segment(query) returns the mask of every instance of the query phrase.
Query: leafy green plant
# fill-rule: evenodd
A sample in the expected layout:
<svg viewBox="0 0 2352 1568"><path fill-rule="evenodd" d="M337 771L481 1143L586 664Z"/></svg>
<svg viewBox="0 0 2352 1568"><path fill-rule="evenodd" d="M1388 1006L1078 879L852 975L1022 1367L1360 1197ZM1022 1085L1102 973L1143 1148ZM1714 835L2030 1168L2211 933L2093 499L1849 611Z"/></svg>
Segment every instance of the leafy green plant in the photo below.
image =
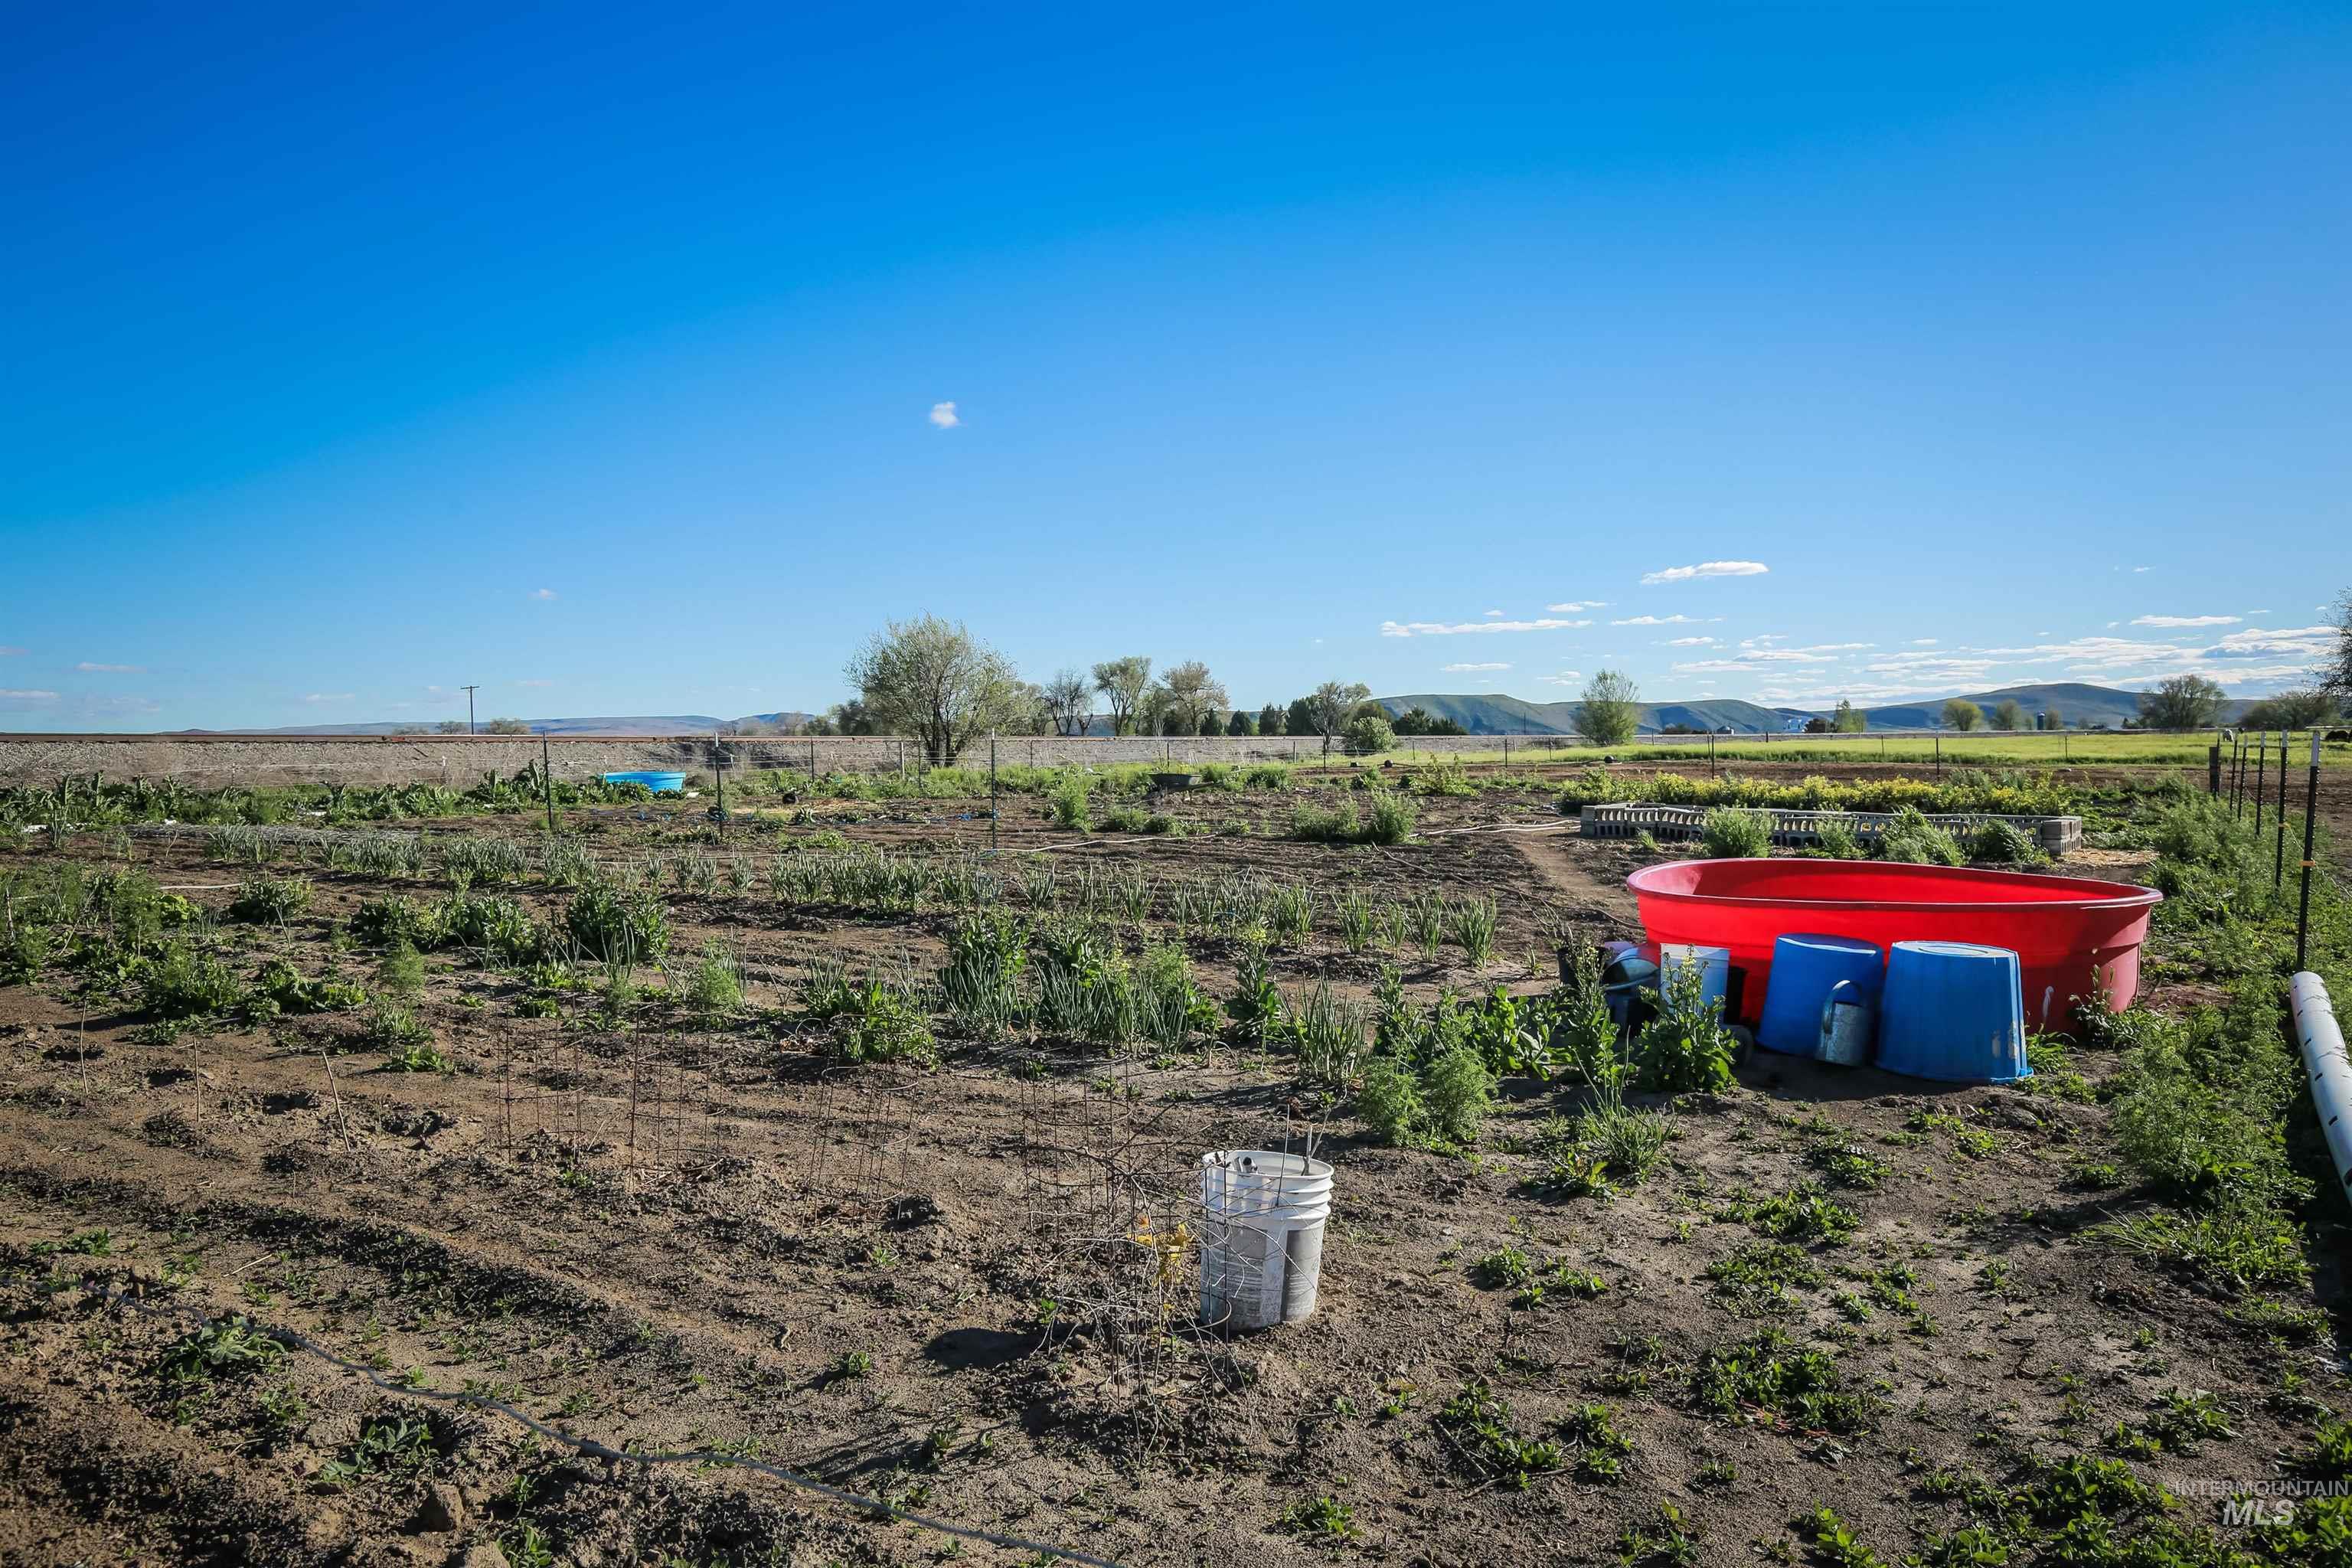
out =
<svg viewBox="0 0 2352 1568"><path fill-rule="evenodd" d="M1876 858L1884 861L1948 866L1961 866L1966 858L1960 847L1948 832L1929 821L1915 805L1905 805L1893 813L1894 819L1879 837Z"/></svg>
<svg viewBox="0 0 2352 1568"><path fill-rule="evenodd" d="M1772 817L1765 811L1727 805L1709 812L1702 821L1700 837L1702 852L1709 858L1763 858L1770 855Z"/></svg>
<svg viewBox="0 0 2352 1568"><path fill-rule="evenodd" d="M1720 999L1705 996L1705 973L1696 963L1677 965L1664 974L1657 1012L1640 1035L1634 1053L1642 1088L1673 1093L1729 1087L1737 1046L1722 1018Z"/></svg>
<svg viewBox="0 0 2352 1568"><path fill-rule="evenodd" d="M1411 1142L1425 1114L1419 1080L1410 1066L1388 1056L1376 1056L1367 1064L1356 1104L1357 1113L1384 1144L1403 1145Z"/></svg>
<svg viewBox="0 0 2352 1568"><path fill-rule="evenodd" d="M163 1373L173 1381L184 1384L207 1382L226 1375L244 1375L272 1366L286 1353L283 1344L249 1319L241 1316L210 1321L179 1339L164 1352Z"/></svg>
<svg viewBox="0 0 2352 1568"><path fill-rule="evenodd" d="M166 1020L186 1019L235 1011L245 1000L246 989L217 954L197 949L184 941L174 941L145 974L141 988L142 1005L149 1012Z"/></svg>
<svg viewBox="0 0 2352 1568"><path fill-rule="evenodd" d="M377 1477L415 1475L429 1468L436 1457L431 1426L424 1420L403 1415L387 1415L365 1421L357 1438L341 1456L320 1466L318 1476L323 1483L346 1487Z"/></svg>
<svg viewBox="0 0 2352 1568"><path fill-rule="evenodd" d="M1465 963L1474 969L1481 967L1493 956L1497 921L1497 906L1493 899L1473 897L1461 900L1452 906L1449 921L1450 933L1463 951Z"/></svg>
<svg viewBox="0 0 2352 1568"><path fill-rule="evenodd" d="M740 963L715 942L706 943L680 991L688 1006L705 1017L725 1017L740 1009L744 1000Z"/></svg>
<svg viewBox="0 0 2352 1568"><path fill-rule="evenodd" d="M1495 1080L1479 1054L1466 1046L1457 1046L1436 1058L1423 1073L1423 1092L1427 1116L1434 1132L1456 1142L1474 1142L1493 1103Z"/></svg>
<svg viewBox="0 0 2352 1568"><path fill-rule="evenodd" d="M246 880L226 910L229 920L258 923L282 924L309 907L312 891L310 883L304 879L261 876Z"/></svg>
<svg viewBox="0 0 2352 1568"><path fill-rule="evenodd" d="M602 882L591 882L575 892L565 910L564 922L567 933L583 954L600 961L646 963L656 961L667 952L670 931L661 900L646 890L624 892Z"/></svg>
<svg viewBox="0 0 2352 1568"><path fill-rule="evenodd" d="M1479 1480L1514 1489L1525 1489L1535 1477L1562 1468L1563 1454L1558 1443L1521 1435L1512 1407L1483 1378L1468 1384L1437 1415L1436 1425L1462 1468Z"/></svg>

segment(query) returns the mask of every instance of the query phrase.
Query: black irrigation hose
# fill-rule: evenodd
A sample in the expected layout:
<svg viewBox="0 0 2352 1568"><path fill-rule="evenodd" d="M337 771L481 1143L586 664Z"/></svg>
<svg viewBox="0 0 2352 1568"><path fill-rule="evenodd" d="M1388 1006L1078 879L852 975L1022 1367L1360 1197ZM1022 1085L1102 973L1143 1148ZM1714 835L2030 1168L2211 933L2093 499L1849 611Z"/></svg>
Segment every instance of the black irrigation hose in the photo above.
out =
<svg viewBox="0 0 2352 1568"><path fill-rule="evenodd" d="M944 1534L1097 1568L1122 1568L1115 1562L1070 1549L940 1521L898 1507L883 1500L845 1490L771 1464L744 1457L708 1450L644 1454L629 1452L562 1432L498 1399L483 1394L412 1388L387 1379L365 1365L347 1360L290 1328L273 1326L263 1331L273 1341L304 1352L346 1372L356 1373L384 1392L401 1397L464 1405L500 1413L544 1438L608 1464L635 1463L647 1468L684 1463L730 1467L762 1474L836 1502ZM219 1320L209 1314L148 1300L131 1290L117 1290L100 1281L96 1292L110 1306L127 1306L152 1315L172 1317L201 1326Z"/></svg>

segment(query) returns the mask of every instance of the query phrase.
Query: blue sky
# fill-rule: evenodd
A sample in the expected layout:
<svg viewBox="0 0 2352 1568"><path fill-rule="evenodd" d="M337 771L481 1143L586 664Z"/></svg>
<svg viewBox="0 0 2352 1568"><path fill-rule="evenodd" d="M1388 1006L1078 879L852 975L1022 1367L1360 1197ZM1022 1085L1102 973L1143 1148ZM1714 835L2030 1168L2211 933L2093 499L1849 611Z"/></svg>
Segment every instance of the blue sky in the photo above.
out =
<svg viewBox="0 0 2352 1568"><path fill-rule="evenodd" d="M928 610L965 620L1035 677L1125 652L1204 660L1251 705L1340 677L1388 692L1498 689L1553 700L1604 665L1633 672L1647 696L1827 702L2067 679L2128 686L2193 668L2243 693L2290 684L2315 654L2324 605L2352 581L2350 14L2338 7L1431 8L751 7L53 8L18 15L0 72L0 324L11 372L0 385L0 725L23 730L212 727L462 716L461 682L480 682L483 715L762 711L837 701L845 656L884 619Z"/></svg>

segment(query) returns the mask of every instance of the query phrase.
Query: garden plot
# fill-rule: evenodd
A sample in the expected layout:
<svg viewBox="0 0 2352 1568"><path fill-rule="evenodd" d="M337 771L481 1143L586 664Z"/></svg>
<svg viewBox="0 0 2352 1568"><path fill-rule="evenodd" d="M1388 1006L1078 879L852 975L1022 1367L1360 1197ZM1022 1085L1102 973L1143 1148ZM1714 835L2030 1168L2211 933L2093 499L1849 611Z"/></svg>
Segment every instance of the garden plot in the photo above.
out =
<svg viewBox="0 0 2352 1568"><path fill-rule="evenodd" d="M1702 1016L1629 1049L1603 1038L1553 954L1625 930L1624 873L1653 852L1551 831L1561 781L1421 791L1393 772L1381 789L1332 774L1150 801L1135 828L1057 824L1050 780L991 825L982 797L741 799L724 833L694 805L574 803L553 850L520 812L332 826L314 837L96 826L7 860L10 974L0 994L7 1488L0 1554L30 1561L761 1563L1029 1561L1042 1544L1119 1563L1922 1560L2132 1562L2329 1561L2325 1505L2261 1529L2225 1525L2213 1477L2346 1479L2345 1391L2329 1321L2340 1213L2317 1198L2276 1029L2259 1016L2278 931L2244 833L2183 799L2107 786L2084 804L2097 854L2126 858L2169 895L2149 956L2151 1005L2038 1046L2032 1089L1957 1089L1779 1058L1730 1068ZM1190 1179L1202 1151L1309 1147L1339 1173L1316 1316L1262 1336L1221 1337L1193 1325ZM747 1463L1028 1545L966 1543L799 1489ZM1415 818L1397 843L1326 826L1393 794ZM583 1456L504 1412L614 1451L698 1456L650 1468ZM2323 898L2327 963L2345 952L2334 889Z"/></svg>

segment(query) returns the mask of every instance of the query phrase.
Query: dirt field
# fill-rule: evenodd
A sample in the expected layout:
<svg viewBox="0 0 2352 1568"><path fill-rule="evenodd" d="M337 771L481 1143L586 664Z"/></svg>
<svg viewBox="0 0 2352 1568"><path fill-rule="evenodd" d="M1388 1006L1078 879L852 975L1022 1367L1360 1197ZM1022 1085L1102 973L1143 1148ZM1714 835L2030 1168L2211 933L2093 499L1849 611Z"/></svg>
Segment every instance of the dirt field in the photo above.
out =
<svg viewBox="0 0 2352 1568"><path fill-rule="evenodd" d="M2128 1455L2132 1472L2182 1495L2181 1524L2221 1526L2212 1480L2266 1479L2347 1389L2330 1332L2341 1230L2315 1237L2315 1287L2276 1300L2198 1286L2093 1240L2090 1228L2146 1202L2098 1171L2115 1158L2096 1097L1935 1084L1767 1056L1741 1067L1736 1088L1673 1101L1666 1162L1644 1182L1572 1197L1544 1183L1546 1130L1584 1090L1514 1078L1474 1148L1448 1152L1379 1146L1342 1098L1302 1089L1290 1061L1212 1039L1120 1055L1048 1037L942 1038L943 1066L839 1063L801 987L832 959L931 974L947 958L945 910L882 914L792 902L721 887L667 893L673 983L629 1003L545 986L456 949L432 952L418 1015L455 1071L392 1071L354 1011L173 1032L57 973L0 991L0 1561L360 1564L1029 1563L1040 1543L1119 1563L1836 1561L1795 1523L1822 1505L1890 1563L1964 1521L1970 1485L2011 1485L2032 1456ZM1007 867L1139 868L1163 884L1255 876L1306 884L1324 896L1314 933L1271 956L1276 984L1364 998L1392 963L1410 992L1551 989L1556 942L1632 932L1633 846L1580 841L1532 789L1427 801L1410 845L1305 845L1269 836L1297 795L1174 799L1193 835L1068 834L1018 800L996 834ZM1236 1146L1311 1149L1338 1170L1317 1314L1253 1337L1196 1332L1191 1253L1170 1244L1201 1152ZM568 824L608 863L663 853L768 858L822 834L898 851L985 847L985 801L798 804L715 830L693 809L581 813ZM436 874L385 879L309 867L310 903L288 921L221 924L232 970L370 975L345 927L365 900L450 891ZM1474 971L1457 951L1344 952L1330 900L1351 889L1389 903L1432 892L1497 900L1496 955ZM135 864L216 914L241 880L194 836L132 837ZM740 957L746 1002L723 1020L686 1008L681 969L709 944ZM1163 901L1126 934L1181 940L1211 996L1232 992L1238 942L1171 926ZM1031 1544L961 1542L726 1462L754 1459L921 1515ZM317 1353L189 1332L231 1313L300 1336ZM556 925L570 894L529 881L500 889ZM2352 781L2335 775L2326 810L2352 844ZM2095 849L2092 874L2130 878L2147 856ZM530 819L472 818L446 832L528 836ZM1832 1206L1809 1227L1770 1200L1807 1193ZM1549 1464L1509 1459L1496 1436L1552 1443ZM2072 1063L2094 1090L2114 1062L2080 1049ZM602 1451L705 1456L648 1467ZM456 1397L497 1399L545 1430Z"/></svg>

